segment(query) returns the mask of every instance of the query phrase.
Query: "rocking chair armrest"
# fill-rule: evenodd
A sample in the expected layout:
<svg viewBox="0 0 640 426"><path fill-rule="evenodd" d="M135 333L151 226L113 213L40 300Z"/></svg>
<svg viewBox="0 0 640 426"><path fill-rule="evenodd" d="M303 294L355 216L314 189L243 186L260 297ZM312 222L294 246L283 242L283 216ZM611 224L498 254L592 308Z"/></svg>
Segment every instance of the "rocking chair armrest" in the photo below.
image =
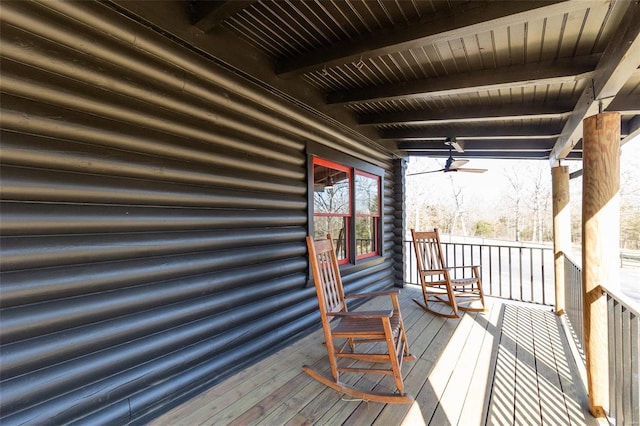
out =
<svg viewBox="0 0 640 426"><path fill-rule="evenodd" d="M345 299L348 298L365 298L369 297L388 296L397 295L401 292L397 289L392 290L379 292L363 293L349 295L345 295Z"/></svg>
<svg viewBox="0 0 640 426"><path fill-rule="evenodd" d="M393 310L379 310L377 311L357 311L341 312L327 313L327 316L345 317L349 317L361 319L372 319L377 318L392 317L394 312Z"/></svg>
<svg viewBox="0 0 640 426"><path fill-rule="evenodd" d="M444 274L447 269L450 269L448 268L444 269L430 269L420 270L419 272L426 275L439 275Z"/></svg>

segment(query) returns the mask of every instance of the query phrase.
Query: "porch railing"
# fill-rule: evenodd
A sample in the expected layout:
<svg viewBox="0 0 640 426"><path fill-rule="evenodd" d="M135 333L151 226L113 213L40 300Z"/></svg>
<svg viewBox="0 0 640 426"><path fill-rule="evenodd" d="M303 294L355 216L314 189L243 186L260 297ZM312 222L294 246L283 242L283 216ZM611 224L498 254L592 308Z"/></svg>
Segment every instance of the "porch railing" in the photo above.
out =
<svg viewBox="0 0 640 426"><path fill-rule="evenodd" d="M568 256L564 253L565 273L565 311L568 321L570 327L579 350L584 362L584 354L583 350L584 346L583 307L582 272L580 266Z"/></svg>
<svg viewBox="0 0 640 426"><path fill-rule="evenodd" d="M613 291L602 287L607 299L609 371L609 417L615 420L615 425L640 425L640 393L639 384L640 356L639 343L640 337L638 325L640 314Z"/></svg>
<svg viewBox="0 0 640 426"><path fill-rule="evenodd" d="M444 254L448 265L469 265L476 264L481 265L481 271L484 293L496 297L526 302L548 305L555 305L553 270L554 262L552 248L540 245L515 244L511 245L467 242L448 242L442 241ZM413 245L410 240L405 242L406 253L405 282L420 285L416 265Z"/></svg>
<svg viewBox="0 0 640 426"><path fill-rule="evenodd" d="M609 410L608 415L614 425L640 425L640 391L639 386L640 376L639 321L640 313L625 300L627 298L616 291L600 286L607 298L607 321L609 373ZM584 346L583 323L583 308L581 267L565 255L565 302L567 319L575 335L576 343L581 354Z"/></svg>

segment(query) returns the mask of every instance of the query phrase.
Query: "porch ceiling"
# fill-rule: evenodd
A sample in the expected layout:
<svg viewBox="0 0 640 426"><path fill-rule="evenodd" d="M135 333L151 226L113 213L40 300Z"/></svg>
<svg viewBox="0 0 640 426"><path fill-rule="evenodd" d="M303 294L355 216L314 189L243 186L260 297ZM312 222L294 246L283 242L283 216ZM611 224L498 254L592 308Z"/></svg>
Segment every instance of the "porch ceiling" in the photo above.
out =
<svg viewBox="0 0 640 426"><path fill-rule="evenodd" d="M621 137L640 132L640 2L627 0L519 1L383 0L299 1L205 1L143 2L116 0L110 4L143 19L266 88L328 118L365 140L371 140L403 156L408 154L447 157L446 138L456 138L465 149L455 157L532 158L544 159L581 158L582 119L599 111L620 111L622 118Z"/></svg>

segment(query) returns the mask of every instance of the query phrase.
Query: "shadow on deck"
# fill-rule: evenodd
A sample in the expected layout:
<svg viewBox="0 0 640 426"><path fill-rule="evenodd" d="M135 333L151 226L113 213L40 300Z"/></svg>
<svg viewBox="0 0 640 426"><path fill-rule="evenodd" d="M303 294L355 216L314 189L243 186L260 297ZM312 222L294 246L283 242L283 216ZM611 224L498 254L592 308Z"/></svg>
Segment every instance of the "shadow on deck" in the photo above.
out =
<svg viewBox="0 0 640 426"><path fill-rule="evenodd" d="M322 332L319 330L217 385L152 422L153 425L300 425L304 424L387 425L422 425L541 424L565 425L598 424L588 412L586 394L558 318L548 307L488 299L489 311L484 313L465 313L460 320L444 319L425 312L410 300L421 292L418 287L410 286L402 290L401 303L411 351L418 359L402 366L407 392L416 397L412 405L392 405L352 400L317 382L301 371L302 364L311 364L320 369L328 370ZM341 379L360 388L394 391L393 378L358 374L344 374ZM375 308L375 302L369 302L363 309Z"/></svg>

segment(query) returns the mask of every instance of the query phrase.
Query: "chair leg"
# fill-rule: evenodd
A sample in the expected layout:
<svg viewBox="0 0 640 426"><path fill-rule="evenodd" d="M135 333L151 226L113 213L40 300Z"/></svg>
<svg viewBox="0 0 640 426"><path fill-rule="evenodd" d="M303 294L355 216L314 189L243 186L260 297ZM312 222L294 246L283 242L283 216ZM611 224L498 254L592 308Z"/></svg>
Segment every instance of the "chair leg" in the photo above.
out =
<svg viewBox="0 0 640 426"><path fill-rule="evenodd" d="M348 338L348 342L351 352L355 352L355 343L354 339L350 338L349 340Z"/></svg>
<svg viewBox="0 0 640 426"><path fill-rule="evenodd" d="M397 294L392 294L391 297L395 312L397 312L399 319L400 326L399 327L399 334L400 340L403 345L403 359L412 361L416 359L413 355L410 354L408 342L406 335L403 319L401 313L399 302Z"/></svg>
<svg viewBox="0 0 640 426"><path fill-rule="evenodd" d="M406 336L405 327L404 329L404 324L401 317L400 322L401 322L399 336L399 340L402 344L402 356L403 360L410 361L415 361L416 357L411 354L409 349L408 340Z"/></svg>
<svg viewBox="0 0 640 426"><path fill-rule="evenodd" d="M337 359L335 353L335 345L332 336L326 332L325 328L325 341L324 343L326 347L327 351L328 359L329 361L331 374L335 382L339 382L339 372L337 363Z"/></svg>
<svg viewBox="0 0 640 426"><path fill-rule="evenodd" d="M390 366L392 370L396 386L400 394L404 396L404 386L399 355L397 351L396 341L394 339L389 319L386 317L383 321L383 325L385 332L388 354L389 354ZM402 331L397 335L398 342L402 347Z"/></svg>
<svg viewBox="0 0 640 426"><path fill-rule="evenodd" d="M447 295L449 299L450 305L454 313L454 317L459 317L458 311L458 307L453 289L452 289L451 285L446 285L447 293Z"/></svg>
<svg viewBox="0 0 640 426"><path fill-rule="evenodd" d="M479 270L478 266L474 266L473 269L474 278L477 280L475 284L471 286L471 290L474 294L474 299L479 299L481 303L482 307L481 308L469 307L458 306L459 309L470 312L487 312L484 296ZM477 289L475 291L474 287Z"/></svg>
<svg viewBox="0 0 640 426"><path fill-rule="evenodd" d="M422 288L422 292L424 303L424 308L429 311L428 296L426 284L425 286L423 283Z"/></svg>
<svg viewBox="0 0 640 426"><path fill-rule="evenodd" d="M481 302L482 303L482 307L486 310L486 308L483 289L482 286L479 269L476 265L473 268L475 276L476 276L477 280L477 284Z"/></svg>

